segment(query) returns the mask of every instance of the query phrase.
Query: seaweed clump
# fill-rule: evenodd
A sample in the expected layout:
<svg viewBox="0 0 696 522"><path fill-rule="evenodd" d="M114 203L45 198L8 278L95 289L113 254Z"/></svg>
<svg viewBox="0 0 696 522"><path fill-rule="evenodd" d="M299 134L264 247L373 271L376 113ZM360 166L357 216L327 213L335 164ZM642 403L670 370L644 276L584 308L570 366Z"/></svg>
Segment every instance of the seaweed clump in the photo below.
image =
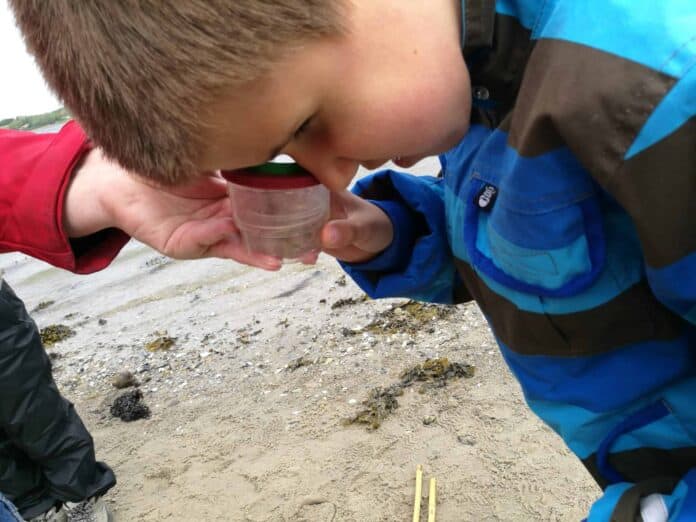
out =
<svg viewBox="0 0 696 522"><path fill-rule="evenodd" d="M434 328L426 329L425 326L436 320L447 319L453 312L455 307L444 305L426 304L411 300L380 313L378 317L365 327L365 330L375 334L394 334L404 332L412 335L424 331L432 333Z"/></svg>
<svg viewBox="0 0 696 522"><path fill-rule="evenodd" d="M55 303L55 301L53 300L46 300L38 303L38 304L32 311L32 313L38 312L43 310L49 307Z"/></svg>
<svg viewBox="0 0 696 522"><path fill-rule="evenodd" d="M76 332L68 326L61 324L53 324L55 325L50 325L40 330L41 341L45 347L50 347L57 343L75 335Z"/></svg>
<svg viewBox="0 0 696 522"><path fill-rule="evenodd" d="M332 310L365 302L369 300L369 296L367 294L363 294L362 296L355 298L352 297L350 298L339 299L330 306Z"/></svg>
<svg viewBox="0 0 696 522"><path fill-rule="evenodd" d="M369 393L367 398L362 403L365 407L355 415L344 420L343 424L347 426L353 424L365 424L368 430L375 430L380 427L385 418L398 408L399 404L396 397L403 395L403 387L399 384L395 384L385 388L377 387L372 389Z"/></svg>
<svg viewBox="0 0 696 522"><path fill-rule="evenodd" d="M425 362L403 372L400 377L402 385L408 386L416 382L422 382L424 383L418 391L423 394L428 388L440 388L446 386L449 380L463 377L468 378L472 378L475 372L475 368L471 365L454 362L450 362L447 358L440 358L436 359L426 359Z"/></svg>
<svg viewBox="0 0 696 522"><path fill-rule="evenodd" d="M145 344L145 349L151 352L164 351L168 351L175 344L176 338L167 336L166 334L156 333L156 337L154 340L150 341Z"/></svg>
<svg viewBox="0 0 696 522"><path fill-rule="evenodd" d="M112 416L120 418L123 422L129 422L144 418L150 417L150 410L142 401L143 396L141 390L137 389L123 394L116 398L110 408L110 412Z"/></svg>
<svg viewBox="0 0 696 522"><path fill-rule="evenodd" d="M373 388L369 393L367 398L362 403L364 408L356 414L344 420L343 425L362 424L366 425L368 430L376 430L382 423L399 405L396 397L403 395L403 390L417 382L424 383L418 392L423 393L431 388L438 388L446 386L449 380L461 378L472 378L476 369L471 365L459 363L450 363L447 357L437 359L427 359L422 363L402 372L400 376L400 381L385 388L379 387Z"/></svg>

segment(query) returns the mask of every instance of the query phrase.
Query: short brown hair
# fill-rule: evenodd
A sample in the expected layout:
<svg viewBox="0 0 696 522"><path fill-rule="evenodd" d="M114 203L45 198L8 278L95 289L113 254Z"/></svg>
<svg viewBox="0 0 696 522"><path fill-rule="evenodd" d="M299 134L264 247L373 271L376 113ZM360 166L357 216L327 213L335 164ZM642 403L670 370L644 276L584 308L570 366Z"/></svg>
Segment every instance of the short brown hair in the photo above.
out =
<svg viewBox="0 0 696 522"><path fill-rule="evenodd" d="M247 82L261 76L291 45L313 38L342 33L341 0L9 0L30 52L35 56L47 82L91 137L108 155L130 170L165 184L182 183L194 177L196 160L202 149L201 136L204 130L203 111L214 102L222 89Z"/></svg>

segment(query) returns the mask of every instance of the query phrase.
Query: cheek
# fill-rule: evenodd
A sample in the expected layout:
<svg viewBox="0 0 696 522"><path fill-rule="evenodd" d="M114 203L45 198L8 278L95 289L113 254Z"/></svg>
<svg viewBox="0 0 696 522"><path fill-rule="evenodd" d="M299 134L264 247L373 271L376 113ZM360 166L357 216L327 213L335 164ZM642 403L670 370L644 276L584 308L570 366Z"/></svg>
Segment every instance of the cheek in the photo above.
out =
<svg viewBox="0 0 696 522"><path fill-rule="evenodd" d="M399 100L391 106L387 114L379 121L373 122L373 126L397 139L406 149L415 152L441 151L451 148L461 139L468 128L471 104L468 96L444 88L440 93L432 89L427 89L420 94Z"/></svg>
<svg viewBox="0 0 696 522"><path fill-rule="evenodd" d="M351 108L332 115L330 130L324 135L326 139L325 146L334 150L340 155L364 160L389 157L403 154L427 152L442 152L457 144L468 128L471 106L470 88L461 73L449 77L450 82L413 82L388 92L372 93L351 104Z"/></svg>

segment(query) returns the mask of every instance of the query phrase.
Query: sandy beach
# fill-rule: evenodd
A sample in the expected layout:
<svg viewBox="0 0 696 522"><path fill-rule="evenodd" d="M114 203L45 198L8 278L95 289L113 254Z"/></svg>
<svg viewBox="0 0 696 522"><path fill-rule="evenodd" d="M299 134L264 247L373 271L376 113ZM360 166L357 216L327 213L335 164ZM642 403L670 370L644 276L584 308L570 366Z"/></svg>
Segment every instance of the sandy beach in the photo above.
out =
<svg viewBox="0 0 696 522"><path fill-rule="evenodd" d="M381 314L403 304L404 300L364 301L362 293L331 259L322 257L316 266L290 265L273 274L218 260L187 262L169 260L132 241L107 271L88 276L75 276L17 254L0 256L8 281L25 300L40 328L56 324L69 326L76 334L50 347L58 386L75 405L94 435L99 458L113 466L120 482L108 498L119 521L330 521L410 521L416 464L423 464L426 476L438 479L438 521L580 520L598 489L553 433L527 411L519 390L500 357L484 321L474 303L453 308L448 316L418 323L415 334L362 331ZM340 422L357 413L371 389L395 384L403 371L436 356L475 366L475 376L448 381L447 386L419 393L417 385L404 390L397 409L375 430ZM111 382L124 369L135 374L152 416L128 423L110 415L110 405L121 392ZM167 350L149 351L163 336L174 340Z"/></svg>
<svg viewBox="0 0 696 522"><path fill-rule="evenodd" d="M290 265L272 274L223 260L174 261L132 241L108 269L89 276L76 276L20 254L0 255L0 268L42 329L54 325L66 326L75 334L47 348L53 360L55 378L63 393L73 402L94 436L98 457L111 465L120 481L107 497L118 521L411 521L416 465L423 464L425 481L435 476L438 486L437 521L576 521L582 519L599 491L586 472L555 435L528 411L475 303L446 308L412 307L403 299L369 301L332 259L322 256L316 266ZM399 383L404 372L437 357L476 368L473 375L422 388L422 382L404 387L396 408L375 429L342 422L360 412L370 391ZM110 413L115 398L136 388L116 389L113 379L124 371L133 374L151 417L126 423ZM427 491L424 487L423 520L427 519Z"/></svg>

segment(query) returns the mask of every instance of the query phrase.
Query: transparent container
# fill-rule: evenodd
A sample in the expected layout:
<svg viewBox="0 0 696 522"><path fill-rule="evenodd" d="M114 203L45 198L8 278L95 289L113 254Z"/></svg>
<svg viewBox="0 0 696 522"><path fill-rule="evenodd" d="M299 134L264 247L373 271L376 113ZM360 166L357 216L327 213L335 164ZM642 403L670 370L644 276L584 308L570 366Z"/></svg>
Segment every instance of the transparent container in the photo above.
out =
<svg viewBox="0 0 696 522"><path fill-rule="evenodd" d="M249 169L222 172L228 182L228 192L232 202L234 219L248 252L268 254L287 260L295 260L312 251L320 250L320 230L329 218L329 191L308 173L295 164L283 164L274 163Z"/></svg>

